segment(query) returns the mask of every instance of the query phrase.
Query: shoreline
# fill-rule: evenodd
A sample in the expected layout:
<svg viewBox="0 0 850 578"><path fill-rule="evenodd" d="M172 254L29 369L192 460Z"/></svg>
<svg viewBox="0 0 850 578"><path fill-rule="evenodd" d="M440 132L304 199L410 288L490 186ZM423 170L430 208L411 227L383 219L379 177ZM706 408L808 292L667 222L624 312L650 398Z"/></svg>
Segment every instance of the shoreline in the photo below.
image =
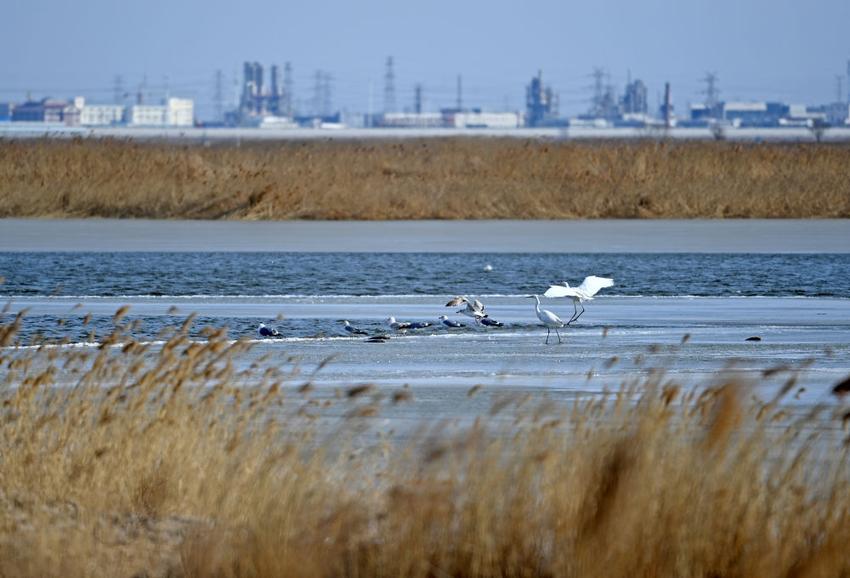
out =
<svg viewBox="0 0 850 578"><path fill-rule="evenodd" d="M459 253L850 253L850 220L839 219L603 220L354 221L237 221L95 219L0 219L0 252L336 252Z"/></svg>

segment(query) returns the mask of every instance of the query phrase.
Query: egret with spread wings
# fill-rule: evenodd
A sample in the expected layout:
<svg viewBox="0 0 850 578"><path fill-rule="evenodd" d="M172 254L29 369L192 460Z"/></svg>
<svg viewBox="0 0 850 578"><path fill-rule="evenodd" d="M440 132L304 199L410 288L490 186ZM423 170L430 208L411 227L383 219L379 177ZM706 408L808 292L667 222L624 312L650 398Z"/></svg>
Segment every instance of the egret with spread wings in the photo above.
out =
<svg viewBox="0 0 850 578"><path fill-rule="evenodd" d="M593 298L600 290L614 285L614 280L610 278L606 278L595 276L587 276L579 287L570 287L568 283L564 281L563 285L552 285L544 294L545 297L550 298L567 297L572 299L574 304L574 313L567 324L577 321L579 317L583 314L585 310L582 302L593 300ZM578 307L581 307L581 311L578 311Z"/></svg>

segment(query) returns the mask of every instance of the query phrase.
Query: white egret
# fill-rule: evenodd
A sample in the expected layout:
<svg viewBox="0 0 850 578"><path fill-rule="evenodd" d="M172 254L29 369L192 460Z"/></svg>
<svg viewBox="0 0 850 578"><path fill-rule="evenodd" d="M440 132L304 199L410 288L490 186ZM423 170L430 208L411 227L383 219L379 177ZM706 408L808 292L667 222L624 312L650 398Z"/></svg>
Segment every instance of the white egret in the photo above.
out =
<svg viewBox="0 0 850 578"><path fill-rule="evenodd" d="M568 324L578 320L585 310L582 302L593 300L593 296L600 290L614 285L614 280L610 278L604 278L596 276L588 276L583 280L582 284L577 287L570 287L567 282L563 282L563 285L552 285L544 294L545 297L550 298L567 297L572 299L574 304L574 314L567 323ZM578 311L578 307L581 307L581 312Z"/></svg>
<svg viewBox="0 0 850 578"><path fill-rule="evenodd" d="M352 326L348 320L341 320L344 325L344 330L353 335L368 335L368 332L359 328Z"/></svg>
<svg viewBox="0 0 850 578"><path fill-rule="evenodd" d="M268 327L264 323L260 323L257 332L259 336L263 338L272 337L280 337L281 335L277 329Z"/></svg>
<svg viewBox="0 0 850 578"><path fill-rule="evenodd" d="M451 328L461 328L467 326L464 324L450 319L445 315L441 315L439 318L444 326Z"/></svg>
<svg viewBox="0 0 850 578"><path fill-rule="evenodd" d="M535 310L537 317L547 329L547 333L546 344L548 344L551 330L554 329L558 338L559 343L561 343L561 338L558 329L566 326L567 324L551 311L545 309L541 309L540 304L540 298L536 295L532 295L527 298L532 298L536 300Z"/></svg>

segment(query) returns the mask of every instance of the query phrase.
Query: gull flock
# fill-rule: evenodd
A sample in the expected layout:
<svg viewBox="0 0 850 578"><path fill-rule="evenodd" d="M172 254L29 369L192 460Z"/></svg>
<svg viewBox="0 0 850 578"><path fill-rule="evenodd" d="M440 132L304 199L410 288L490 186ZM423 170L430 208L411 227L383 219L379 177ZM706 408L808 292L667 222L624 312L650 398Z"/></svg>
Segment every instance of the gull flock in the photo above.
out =
<svg viewBox="0 0 850 578"><path fill-rule="evenodd" d="M552 330L556 333L558 343L563 342L559 330L576 322L585 312L584 302L592 301L600 290L614 285L614 279L590 275L578 287L572 287L566 282L556 285L552 285L541 295L548 299L570 299L573 303L574 310L572 315L566 320L552 311L542 308L540 296L536 294L526 296L535 301L534 312L541 324L547 331L545 343L548 345ZM487 313L485 305L477 298L460 295L450 300L444 307L461 307L454 313L470 318L476 326L487 327L503 327L503 323L493 318ZM394 332L401 333L425 329L434 325L427 321L401 321L390 315L385 321L386 326ZM367 337L367 342L384 342L390 338L386 333L371 334L366 330L354 326L347 320L340 320L344 331L353 336ZM446 315L440 315L438 319L440 324L449 329L466 329L467 324L450 318ZM262 338L281 337L281 333L277 330L261 323L258 328L258 336Z"/></svg>

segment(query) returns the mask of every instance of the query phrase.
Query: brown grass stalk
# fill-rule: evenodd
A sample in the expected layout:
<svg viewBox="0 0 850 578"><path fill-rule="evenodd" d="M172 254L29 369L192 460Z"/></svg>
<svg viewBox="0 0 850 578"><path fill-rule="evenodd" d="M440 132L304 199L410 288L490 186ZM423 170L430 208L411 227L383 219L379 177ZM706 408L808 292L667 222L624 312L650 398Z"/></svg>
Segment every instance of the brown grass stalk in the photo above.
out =
<svg viewBox="0 0 850 578"><path fill-rule="evenodd" d="M440 139L385 141L313 141L209 146L80 139L72 142L49 140L0 142L0 217L83 217L287 220L291 219L529 219L612 218L850 218L850 146L839 144L746 144L727 142L612 141L599 143L505 139Z"/></svg>
<svg viewBox="0 0 850 578"><path fill-rule="evenodd" d="M320 404L315 392L300 394L275 371L236 372L247 344L227 342L225 332L212 332L208 342L190 342L181 329L161 348L125 346L129 339L120 328L114 346L86 351L54 347L0 348L0 576L339 577L463 577L838 576L850 573L850 559L844 546L850 526L850 476L839 411L831 418L824 407L793 418L777 406L745 401L737 383L684 394L657 372L637 387L609 397L567 405L519 396L497 414L462 429L431 423L409 441L374 441L374 414L401 400L362 385ZM320 413L329 403L344 405L337 419Z"/></svg>

